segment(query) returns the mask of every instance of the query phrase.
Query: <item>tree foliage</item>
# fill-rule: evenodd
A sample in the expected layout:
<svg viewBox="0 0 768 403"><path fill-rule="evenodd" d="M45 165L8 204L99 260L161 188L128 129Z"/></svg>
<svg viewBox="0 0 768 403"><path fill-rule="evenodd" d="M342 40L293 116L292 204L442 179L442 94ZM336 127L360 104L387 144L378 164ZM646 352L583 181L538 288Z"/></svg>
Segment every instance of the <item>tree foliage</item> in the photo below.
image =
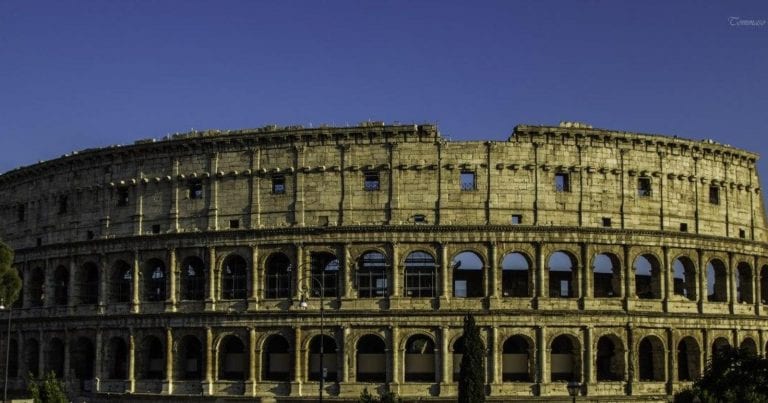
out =
<svg viewBox="0 0 768 403"><path fill-rule="evenodd" d="M760 357L745 349L727 348L716 353L712 360L708 365L702 377L694 383L693 387L679 393L675 396L675 402L684 403L694 402L696 398L703 403L739 402L752 403L768 403L768 359Z"/></svg>
<svg viewBox="0 0 768 403"><path fill-rule="evenodd" d="M14 255L13 250L0 241L0 299L5 306L11 306L16 300L18 298L22 283L17 271L12 266Z"/></svg>
<svg viewBox="0 0 768 403"><path fill-rule="evenodd" d="M387 391L379 395L379 397L375 397L368 392L367 388L365 388L358 399L358 403L401 403L402 399L399 398L396 393L391 392Z"/></svg>
<svg viewBox="0 0 768 403"><path fill-rule="evenodd" d="M65 387L61 381L57 379L55 373L51 371L43 377L36 380L32 374L29 374L28 389L35 403L67 403L70 401L66 394Z"/></svg>
<svg viewBox="0 0 768 403"><path fill-rule="evenodd" d="M460 377L458 386L459 390L458 401L461 403L474 403L485 402L485 370L483 358L485 354L485 346L480 336L480 332L475 323L475 318L471 315L467 315L464 320L464 352L460 366Z"/></svg>

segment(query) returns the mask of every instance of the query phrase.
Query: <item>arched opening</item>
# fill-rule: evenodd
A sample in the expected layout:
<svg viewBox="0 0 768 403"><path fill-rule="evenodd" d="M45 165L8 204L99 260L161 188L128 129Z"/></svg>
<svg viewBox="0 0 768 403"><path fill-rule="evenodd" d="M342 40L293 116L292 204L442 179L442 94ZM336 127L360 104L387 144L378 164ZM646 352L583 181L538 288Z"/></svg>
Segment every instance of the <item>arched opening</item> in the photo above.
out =
<svg viewBox="0 0 768 403"><path fill-rule="evenodd" d="M180 294L181 300L192 301L199 301L205 299L205 285L207 274L206 267L202 259L196 256L189 256L183 260L180 272L181 282Z"/></svg>
<svg viewBox="0 0 768 403"><path fill-rule="evenodd" d="M76 340L75 344L70 347L70 368L77 379L84 380L92 379L94 375L94 368L95 350L94 345L91 340L85 337L80 337Z"/></svg>
<svg viewBox="0 0 768 403"><path fill-rule="evenodd" d="M530 290L530 285L531 265L530 261L524 254L517 252L513 252L504 256L501 263L502 269L502 294L506 297L528 297L531 295Z"/></svg>
<svg viewBox="0 0 768 403"><path fill-rule="evenodd" d="M615 298L621 296L621 266L619 258L613 254L607 253L603 253L595 256L593 263L593 289L595 298Z"/></svg>
<svg viewBox="0 0 768 403"><path fill-rule="evenodd" d="M465 352L465 340L463 335L454 341L453 348L453 352L452 356L453 362L453 381L456 382L460 379L460 371L461 363L463 356Z"/></svg>
<svg viewBox="0 0 768 403"><path fill-rule="evenodd" d="M16 339L11 339L9 344L7 354L8 352L8 377L13 378L18 377L18 369L19 359L18 344Z"/></svg>
<svg viewBox="0 0 768 403"><path fill-rule="evenodd" d="M69 285L69 270L64 266L59 266L54 270L53 283L53 305L64 306L68 305L69 297L68 293Z"/></svg>
<svg viewBox="0 0 768 403"><path fill-rule="evenodd" d="M357 264L357 285L359 298L380 298L387 296L387 277L386 272L387 268L386 257L382 253L375 251L368 251L359 258Z"/></svg>
<svg viewBox="0 0 768 403"><path fill-rule="evenodd" d="M49 342L48 346L46 368L46 372L52 371L57 378L62 378L64 374L64 364L65 346L62 340L53 337Z"/></svg>
<svg viewBox="0 0 768 403"><path fill-rule="evenodd" d="M556 298L573 298L577 297L576 293L577 275L575 268L576 266L576 261L574 257L564 251L553 252L548 261L549 281L549 296Z"/></svg>
<svg viewBox="0 0 768 403"><path fill-rule="evenodd" d="M408 297L435 297L435 272L436 266L434 257L426 252L420 251L416 251L409 254L406 258L404 263L405 279L405 295Z"/></svg>
<svg viewBox="0 0 768 403"><path fill-rule="evenodd" d="M282 335L272 335L265 342L263 354L263 369L262 376L263 380L272 381L290 381L290 366L291 360L289 343Z"/></svg>
<svg viewBox="0 0 768 403"><path fill-rule="evenodd" d="M730 344L727 339L722 337L718 337L713 341L712 346L712 356L714 357L728 352L730 348Z"/></svg>
<svg viewBox="0 0 768 403"><path fill-rule="evenodd" d="M687 336L682 339L678 344L677 358L678 378L679 381L692 381L698 378L701 374L700 361L700 354L701 354L698 343L693 337Z"/></svg>
<svg viewBox="0 0 768 403"><path fill-rule="evenodd" d="M761 268L760 273L760 290L761 302L764 304L768 304L768 265L766 265Z"/></svg>
<svg viewBox="0 0 768 403"><path fill-rule="evenodd" d="M31 271L28 284L29 288L29 301L30 307L39 307L43 305L43 296L44 294L43 289L45 282L44 272L41 267L36 267ZM64 305L66 305L66 293ZM68 280L68 274L67 276L67 282Z"/></svg>
<svg viewBox="0 0 768 403"><path fill-rule="evenodd" d="M154 380L164 379L165 375L165 355L163 345L160 339L154 336L147 336L142 341L140 349L140 357L139 369L140 367L139 379L156 379Z"/></svg>
<svg viewBox="0 0 768 403"><path fill-rule="evenodd" d="M325 375L324 380L335 381L337 378L337 348L335 340L331 337L326 335L318 335L311 340L309 346L309 367L308 372L310 381L319 381L322 369L325 369L324 373ZM321 364L321 350L322 352L322 367Z"/></svg>
<svg viewBox="0 0 768 403"><path fill-rule="evenodd" d="M658 260L653 254L644 254L637 257L634 262L635 278L635 288L636 296L641 299L659 299L663 296L661 277L661 268Z"/></svg>
<svg viewBox="0 0 768 403"><path fill-rule="evenodd" d="M409 338L406 343L405 356L405 382L436 382L434 344L431 339L423 335L414 335Z"/></svg>
<svg viewBox="0 0 768 403"><path fill-rule="evenodd" d="M665 353L663 344L659 338L655 336L647 336L639 342L638 354L639 376L639 381L665 381Z"/></svg>
<svg viewBox="0 0 768 403"><path fill-rule="evenodd" d="M240 255L232 254L227 257L224 261L222 269L222 299L227 300L245 299L247 296L247 263Z"/></svg>
<svg viewBox="0 0 768 403"><path fill-rule="evenodd" d="M77 274L77 284L79 304L86 305L92 305L97 304L99 295L99 273L98 266L92 262L88 262L81 266Z"/></svg>
<svg viewBox="0 0 768 403"><path fill-rule="evenodd" d="M620 381L624 379L624 355L621 346L621 341L618 337L611 335L599 337L597 344L596 365L597 381Z"/></svg>
<svg viewBox="0 0 768 403"><path fill-rule="evenodd" d="M695 266L690 258L684 256L676 258L673 262L673 287L675 295L682 296L694 302L697 299L696 274Z"/></svg>
<svg viewBox="0 0 768 403"><path fill-rule="evenodd" d="M143 296L145 301L164 301L166 298L166 268L164 263L158 259L151 259L146 262L143 273L144 287L144 294Z"/></svg>
<svg viewBox="0 0 768 403"><path fill-rule="evenodd" d="M186 335L179 340L176 358L176 378L184 380L199 380L203 379L203 363L204 357L202 344L197 337L190 335Z"/></svg>
<svg viewBox="0 0 768 403"><path fill-rule="evenodd" d="M756 344L752 338L747 337L742 341L740 345L740 349L742 353L750 356L757 356L757 348Z"/></svg>
<svg viewBox="0 0 768 403"><path fill-rule="evenodd" d="M579 349L576 341L574 337L567 335L560 335L553 339L551 346L551 353L550 357L551 369L551 381L578 381L580 377L578 372L579 360Z"/></svg>
<svg viewBox="0 0 768 403"><path fill-rule="evenodd" d="M310 286L312 295L320 297L322 291L325 297L329 297L333 298L338 297L338 292L339 270L340 263L336 256L327 252L312 252L310 256L311 275L313 279ZM323 285L322 289L319 284Z"/></svg>
<svg viewBox="0 0 768 403"><path fill-rule="evenodd" d="M502 357L502 378L504 382L530 382L532 379L530 372L530 361L531 345L525 337L519 335L515 335L508 338L503 344Z"/></svg>
<svg viewBox="0 0 768 403"><path fill-rule="evenodd" d="M240 338L234 335L229 335L222 339L219 349L219 371L218 378L221 380L232 380L241 381L246 379L247 358L246 354L246 350L244 345Z"/></svg>
<svg viewBox="0 0 768 403"><path fill-rule="evenodd" d="M122 380L127 378L128 350L126 342L120 337L114 337L109 340L106 366L108 379Z"/></svg>
<svg viewBox="0 0 768 403"><path fill-rule="evenodd" d="M386 349L384 341L378 336L369 334L360 338L357 344L356 359L357 372L356 373L356 380L359 382L373 382L382 383L386 382Z"/></svg>
<svg viewBox="0 0 768 403"><path fill-rule="evenodd" d="M27 369L32 375L37 376L41 376L39 369L40 349L38 341L34 339L27 339L24 344L24 359Z"/></svg>
<svg viewBox="0 0 768 403"><path fill-rule="evenodd" d="M132 278L132 270L129 264L122 260L118 260L113 266L111 272L110 302L117 303L125 303L130 302L131 298Z"/></svg>
<svg viewBox="0 0 768 403"><path fill-rule="evenodd" d="M717 259L712 259L707 265L707 278L708 300L710 302L727 302L727 271L724 263Z"/></svg>
<svg viewBox="0 0 768 403"><path fill-rule="evenodd" d="M467 297L472 298L481 297L485 294L484 290L483 261L476 253L469 251L465 251L456 255L452 261L451 266L453 270L453 281L454 297L465 298Z"/></svg>
<svg viewBox="0 0 768 403"><path fill-rule="evenodd" d="M753 294L752 289L753 285L752 278L752 270L749 264L742 262L737 265L736 282L736 297L738 303L753 303Z"/></svg>
<svg viewBox="0 0 768 403"><path fill-rule="evenodd" d="M278 299L289 298L291 293L291 274L290 270L291 264L289 258L282 253L272 253L267 259L265 264L266 268L266 283L265 298L270 299Z"/></svg>

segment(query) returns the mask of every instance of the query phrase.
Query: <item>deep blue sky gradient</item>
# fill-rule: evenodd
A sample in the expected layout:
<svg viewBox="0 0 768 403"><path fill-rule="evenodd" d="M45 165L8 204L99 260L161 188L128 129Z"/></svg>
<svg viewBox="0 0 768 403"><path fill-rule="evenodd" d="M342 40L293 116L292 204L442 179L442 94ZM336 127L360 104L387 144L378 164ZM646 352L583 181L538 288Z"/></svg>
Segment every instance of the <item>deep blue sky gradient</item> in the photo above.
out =
<svg viewBox="0 0 768 403"><path fill-rule="evenodd" d="M768 2L554 1L269 1L56 1L0 0L0 172L79 149L117 144L189 130L248 128L269 124L344 125L369 120L410 123L437 123L444 135L453 139L506 139L516 123L555 124L562 120L586 121L596 127L674 135L695 139L708 138L768 155L768 26L732 26L728 17L768 21ZM768 163L761 161L763 181L768 180Z"/></svg>

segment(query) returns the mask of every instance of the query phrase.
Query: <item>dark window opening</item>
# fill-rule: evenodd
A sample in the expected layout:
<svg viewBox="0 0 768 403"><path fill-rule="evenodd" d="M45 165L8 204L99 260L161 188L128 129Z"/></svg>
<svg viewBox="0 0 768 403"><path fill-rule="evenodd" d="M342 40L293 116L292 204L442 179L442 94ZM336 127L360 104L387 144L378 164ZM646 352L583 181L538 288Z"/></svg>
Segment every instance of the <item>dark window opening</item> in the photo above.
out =
<svg viewBox="0 0 768 403"><path fill-rule="evenodd" d="M364 172L364 190L369 191L373 191L380 190L380 180L379 173L374 171Z"/></svg>
<svg viewBox="0 0 768 403"><path fill-rule="evenodd" d="M471 191L476 190L476 176L475 172L469 171L461 171L460 176L460 186L462 191Z"/></svg>
<svg viewBox="0 0 768 403"><path fill-rule="evenodd" d="M240 222L238 219L234 219L229 221L229 228L232 229L239 229L240 227Z"/></svg>
<svg viewBox="0 0 768 403"><path fill-rule="evenodd" d="M291 265L288 257L281 253L276 253L269 256L266 262L266 298L272 299L289 298L291 291Z"/></svg>
<svg viewBox="0 0 768 403"><path fill-rule="evenodd" d="M245 260L238 255L231 255L225 260L223 265L222 286L222 299L226 300L239 299L245 299L247 292L247 264Z"/></svg>
<svg viewBox="0 0 768 403"><path fill-rule="evenodd" d="M555 190L558 192L571 192L570 185L570 181L569 174L565 173L556 173L555 176Z"/></svg>
<svg viewBox="0 0 768 403"><path fill-rule="evenodd" d="M123 207L128 205L129 195L129 189L124 187L122 187L117 189L117 206L119 207Z"/></svg>
<svg viewBox="0 0 768 403"><path fill-rule="evenodd" d="M273 335L268 338L263 351L263 362L262 379L273 381L290 381L290 365L291 361L290 356L290 347L288 342L283 336L277 335Z"/></svg>
<svg viewBox="0 0 768 403"><path fill-rule="evenodd" d="M720 204L719 191L719 187L715 186L710 186L709 191L709 200L710 204L718 205Z"/></svg>
<svg viewBox="0 0 768 403"><path fill-rule="evenodd" d="M285 177L282 175L274 175L272 178L272 193L275 194L284 194L285 192Z"/></svg>
<svg viewBox="0 0 768 403"><path fill-rule="evenodd" d="M425 252L418 251L409 254L405 261L405 295L409 297L433 297L435 293L435 261L433 257Z"/></svg>
<svg viewBox="0 0 768 403"><path fill-rule="evenodd" d="M746 231L743 229L739 229L739 237L742 238L746 238Z"/></svg>
<svg viewBox="0 0 768 403"><path fill-rule="evenodd" d="M197 179L191 179L188 183L188 189L189 193L188 195L189 199L203 199L203 185L201 180Z"/></svg>
<svg viewBox="0 0 768 403"><path fill-rule="evenodd" d="M602 226L605 227L609 228L612 226L611 219L610 217L603 217L602 220Z"/></svg>
<svg viewBox="0 0 768 403"><path fill-rule="evenodd" d="M516 215L512 215L511 220L511 224L516 225L522 224L523 222L522 215L518 215L520 214Z"/></svg>
<svg viewBox="0 0 768 403"><path fill-rule="evenodd" d="M19 222L21 222L25 221L26 212L25 205L21 204L17 206L17 217Z"/></svg>
<svg viewBox="0 0 768 403"><path fill-rule="evenodd" d="M358 297L363 298L377 298L387 296L387 277L386 273L387 269L386 258L381 252L368 252L363 255L358 262L357 277Z"/></svg>
<svg viewBox="0 0 768 403"><path fill-rule="evenodd" d="M155 234L159 234L160 232L160 224L156 224L152 226L152 233Z"/></svg>
<svg viewBox="0 0 768 403"><path fill-rule="evenodd" d="M682 232L686 232L688 231L688 227L687 223L681 223L680 226L680 231Z"/></svg>
<svg viewBox="0 0 768 403"><path fill-rule="evenodd" d="M182 264L181 275L181 300L203 300L205 295L205 280L207 276L205 264L201 258L192 256L185 259Z"/></svg>
<svg viewBox="0 0 768 403"><path fill-rule="evenodd" d="M311 274L312 279L311 292L313 296L320 297L323 292L325 297L338 297L338 290L339 270L340 262L333 254L325 252L320 252L316 253L311 253L310 258ZM318 287L321 283L324 287Z"/></svg>
<svg viewBox="0 0 768 403"><path fill-rule="evenodd" d="M482 297L484 294L484 281L483 268L484 264L478 255L469 251L457 254L452 263L454 283L454 297L465 298L470 297Z"/></svg>
<svg viewBox="0 0 768 403"><path fill-rule="evenodd" d="M93 240L95 236L94 232L89 230L88 232L87 230L86 236L87 240Z"/></svg>
<svg viewBox="0 0 768 403"><path fill-rule="evenodd" d="M502 261L502 293L504 297L529 297L529 278L530 262L523 254L516 252L506 254Z"/></svg>
<svg viewBox="0 0 768 403"><path fill-rule="evenodd" d="M651 179L646 177L638 178L638 196L643 197L650 197L652 194Z"/></svg>
<svg viewBox="0 0 768 403"><path fill-rule="evenodd" d="M63 195L58 197L58 214L62 215L67 213L68 205L68 197L65 195Z"/></svg>
<svg viewBox="0 0 768 403"><path fill-rule="evenodd" d="M426 216L421 214L416 214L418 215L414 215L413 218L414 223L422 224L427 222L426 220Z"/></svg>
<svg viewBox="0 0 768 403"><path fill-rule="evenodd" d="M36 238L36 246L38 247L42 246L42 238Z"/></svg>

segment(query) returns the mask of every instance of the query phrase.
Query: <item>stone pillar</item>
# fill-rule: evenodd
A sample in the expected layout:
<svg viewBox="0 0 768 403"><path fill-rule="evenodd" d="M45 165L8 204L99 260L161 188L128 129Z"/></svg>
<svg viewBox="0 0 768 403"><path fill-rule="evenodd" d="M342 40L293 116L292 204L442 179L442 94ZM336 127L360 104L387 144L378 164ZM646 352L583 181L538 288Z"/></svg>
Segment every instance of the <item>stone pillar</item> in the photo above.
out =
<svg viewBox="0 0 768 403"><path fill-rule="evenodd" d="M502 378L501 355L503 351L500 344L499 337L499 331L497 326L492 326L490 329L490 351L491 357L490 357L492 372L491 383L496 384L502 383Z"/></svg>
<svg viewBox="0 0 768 403"><path fill-rule="evenodd" d="M173 232L179 232L178 210L179 192L179 182L178 178L180 173L179 170L180 163L178 157L172 157L171 169L173 173L173 180L170 175L166 177L169 183L171 198L171 203L169 213L170 230Z"/></svg>
<svg viewBox="0 0 768 403"><path fill-rule="evenodd" d="M249 336L249 368L247 385L249 385L246 389L246 395L250 395L253 396L255 392L255 386L259 378L261 365L260 358L261 356L260 351L257 347L257 333L255 328L251 327L248 328Z"/></svg>
<svg viewBox="0 0 768 403"><path fill-rule="evenodd" d="M293 224L304 227L305 223L305 208L304 204L305 200L304 193L304 174L297 170L294 174L294 199L294 213ZM304 166L305 146L293 146L293 149L295 156L294 166L298 168ZM346 208L343 210L347 211L350 209Z"/></svg>
<svg viewBox="0 0 768 403"><path fill-rule="evenodd" d="M205 361L205 377L203 391L204 395L213 395L214 368L214 340L213 342L214 335L211 327L206 327L205 354L206 354Z"/></svg>
<svg viewBox="0 0 768 403"><path fill-rule="evenodd" d="M174 368L173 363L174 363L173 344L173 337L171 328L165 328L166 341L165 345L166 349L166 353L165 356L166 360L165 365L165 391L168 395L173 393L173 372Z"/></svg>
<svg viewBox="0 0 768 403"><path fill-rule="evenodd" d="M177 253L175 248L170 248L168 251L168 259L169 263L168 278L169 289L168 296L166 303L166 311L176 312L177 294L177 281L179 269L177 262Z"/></svg>
<svg viewBox="0 0 768 403"><path fill-rule="evenodd" d="M208 223L208 230L213 231L218 229L218 191L219 179L218 167L219 157L218 153L214 152L209 155L210 172L207 203L208 205L207 213Z"/></svg>
<svg viewBox="0 0 768 403"><path fill-rule="evenodd" d="M293 275L295 280L293 298L296 301L300 300L302 291L310 291L303 288L305 287L304 280L304 271L307 265L305 262L305 251L304 246L301 242L296 245L296 263L293 268Z"/></svg>
<svg viewBox="0 0 768 403"><path fill-rule="evenodd" d="M208 274L206 290L206 301L205 305L207 310L215 310L216 294L216 272L217 274L216 265L216 248L212 246L208 248L208 269L207 274Z"/></svg>
<svg viewBox="0 0 768 403"><path fill-rule="evenodd" d="M488 289L485 295L495 299L499 297L500 293L501 276L501 272L499 268L497 253L498 249L496 243L492 242L488 244L488 267L489 269L486 275L489 279Z"/></svg>
<svg viewBox="0 0 768 403"><path fill-rule="evenodd" d="M582 286L582 292L581 296L582 300L591 299L595 297L594 286L594 262L590 262L591 257L589 245L585 243L582 244L581 257L582 262L581 265L583 269L581 282Z"/></svg>
<svg viewBox="0 0 768 403"><path fill-rule="evenodd" d="M349 383L351 365L350 364L354 355L354 351L348 351L347 347L350 336L350 328L347 324L342 327L342 339L340 345L339 353L337 358L337 362L341 363L342 367L342 377L341 381L346 384Z"/></svg>
<svg viewBox="0 0 768 403"><path fill-rule="evenodd" d="M548 383L550 380L548 376L549 371L548 358L548 353L549 349L545 342L545 328L542 326L535 326L536 346L535 345L536 356L535 358L536 362L534 376L535 377L534 381L539 384ZM538 395L541 395L541 385L539 385Z"/></svg>
<svg viewBox="0 0 768 403"><path fill-rule="evenodd" d="M294 341L293 346L294 354L294 376L293 380L297 387L300 392L301 389L301 385L303 381L303 360L304 350L302 344L302 331L301 327L296 326L294 329Z"/></svg>
<svg viewBox="0 0 768 403"><path fill-rule="evenodd" d="M624 287L623 293L624 299L624 307L627 311L629 308L629 301L637 298L634 286L635 283L634 278L634 272L633 263L630 256L630 247L627 245L623 245L623 257L624 265L623 269Z"/></svg>
<svg viewBox="0 0 768 403"><path fill-rule="evenodd" d="M95 344L94 367L94 390L98 392L100 389L100 380L104 377L102 376L103 368L103 363L104 359L103 354L103 332L101 328L97 328L95 336Z"/></svg>
<svg viewBox="0 0 768 403"><path fill-rule="evenodd" d="M260 227L260 183L261 177L258 173L260 166L260 149L250 149L250 182L249 225L248 223L250 229L256 229Z"/></svg>
<svg viewBox="0 0 768 403"><path fill-rule="evenodd" d="M348 244L342 244L342 261L343 273L342 271L343 279L342 296L348 298L356 298L354 286L355 282L354 278L355 272L355 262L352 261Z"/></svg>
<svg viewBox="0 0 768 403"><path fill-rule="evenodd" d="M662 246L663 254L662 259L663 259L661 272L662 276L662 284L663 304L665 311L669 311L669 302L672 298L674 293L674 268L671 261L669 246Z"/></svg>
<svg viewBox="0 0 768 403"><path fill-rule="evenodd" d="M449 327L442 326L440 329L440 347L439 351L440 373L440 383L444 384L448 384L453 381L452 376L453 372L452 363L452 356L449 345L450 331Z"/></svg>
<svg viewBox="0 0 768 403"><path fill-rule="evenodd" d="M543 244L540 242L535 242L535 265L534 269L535 273L534 281L535 279L534 296L537 300L548 297L548 289L547 282L548 278L545 266L543 252Z"/></svg>
<svg viewBox="0 0 768 403"><path fill-rule="evenodd" d="M706 279L707 268L705 264L703 250L697 248L697 262L698 274L697 278L698 282L698 298L699 312L703 314L704 306L705 302L707 302L708 295L707 278Z"/></svg>
<svg viewBox="0 0 768 403"><path fill-rule="evenodd" d="M257 310L262 288L262 280L259 274L259 251L258 246L254 245L251 248L251 280L249 284L250 296L248 306L249 304L249 310Z"/></svg>
<svg viewBox="0 0 768 403"><path fill-rule="evenodd" d="M583 360L582 373L583 371L582 383L589 384L595 380L594 368L593 361L594 363L593 354L593 327L588 325L583 328L584 337L583 346Z"/></svg>
<svg viewBox="0 0 768 403"><path fill-rule="evenodd" d="M737 271L734 266L735 266L735 259L733 253L729 251L728 255L727 274L727 297L726 299L730 308L730 312L733 313L734 311L734 305L737 304L736 291L736 280L735 275Z"/></svg>
<svg viewBox="0 0 768 403"><path fill-rule="evenodd" d="M110 279L109 274L109 270L107 269L108 263L107 257L104 253L99 256L99 277L98 304L98 312L103 313L106 306L109 300L108 296L109 288L109 283Z"/></svg>
<svg viewBox="0 0 768 403"><path fill-rule="evenodd" d="M439 266L438 274L441 281L440 294L441 299L450 299L452 295L451 281L453 276L448 254L448 246L444 243L440 243L439 250L440 254L439 261L440 268Z"/></svg>
<svg viewBox="0 0 768 403"><path fill-rule="evenodd" d="M664 330L666 330L666 336L667 340L666 343L668 347L667 351L668 355L667 360L667 369L666 367L667 374L666 378L667 382L667 394L673 394L674 388L673 390L674 384L677 380L677 371L674 370L677 366L676 359L676 353L677 347L674 342L673 329L668 327Z"/></svg>
<svg viewBox="0 0 768 403"><path fill-rule="evenodd" d="M753 300L755 307L755 313L759 315L762 313L762 307L761 300L762 302L760 278L759 256L753 256L753 261L752 265L753 269L752 275L753 291ZM758 349L759 352L764 346Z"/></svg>
<svg viewBox="0 0 768 403"><path fill-rule="evenodd" d="M399 244L394 241L391 245L392 256L391 277L391 289L389 294L394 297L398 297L402 295L401 279L404 274L401 268L399 252Z"/></svg>
<svg viewBox="0 0 768 403"><path fill-rule="evenodd" d="M128 369L126 391L128 393L134 393L135 389L136 365L135 367L136 355L136 342L133 328L129 328L128 353ZM43 368L42 366L39 368Z"/></svg>
<svg viewBox="0 0 768 403"><path fill-rule="evenodd" d="M403 375L403 366L401 363L401 356L399 327L395 326L390 327L391 343L391 376L390 381L396 385L404 381Z"/></svg>
<svg viewBox="0 0 768 403"><path fill-rule="evenodd" d="M79 291L77 286L76 288L77 274L77 266L75 260L71 259L69 263L68 283L67 292L68 302L67 306L71 308L77 305L79 301ZM64 371L67 371L66 367Z"/></svg>
<svg viewBox="0 0 768 403"><path fill-rule="evenodd" d="M635 364L634 341L634 329L632 325L628 323L627 328L627 344L625 360L627 367L627 394L632 396L633 392L633 386L636 381L635 372Z"/></svg>
<svg viewBox="0 0 768 403"><path fill-rule="evenodd" d="M139 250L134 250L132 273L131 277L132 281L131 289L132 293L131 311L134 313L139 313L140 301L139 297L140 295L140 280L141 274L139 258Z"/></svg>

